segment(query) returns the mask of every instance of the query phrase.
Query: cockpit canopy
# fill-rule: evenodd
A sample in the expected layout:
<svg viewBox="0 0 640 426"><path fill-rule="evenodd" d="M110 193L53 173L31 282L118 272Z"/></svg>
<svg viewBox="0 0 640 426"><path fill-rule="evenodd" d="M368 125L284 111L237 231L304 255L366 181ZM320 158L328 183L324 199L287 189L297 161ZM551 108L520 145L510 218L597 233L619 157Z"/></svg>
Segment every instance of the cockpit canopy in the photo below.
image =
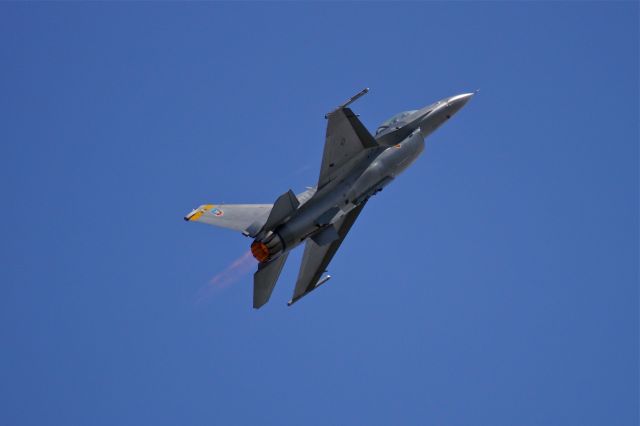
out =
<svg viewBox="0 0 640 426"><path fill-rule="evenodd" d="M376 135L384 131L393 126L395 127L399 127L399 125L404 124L405 119L409 116L418 110L411 110L409 111L405 111L397 114L392 117L381 124L376 131Z"/></svg>

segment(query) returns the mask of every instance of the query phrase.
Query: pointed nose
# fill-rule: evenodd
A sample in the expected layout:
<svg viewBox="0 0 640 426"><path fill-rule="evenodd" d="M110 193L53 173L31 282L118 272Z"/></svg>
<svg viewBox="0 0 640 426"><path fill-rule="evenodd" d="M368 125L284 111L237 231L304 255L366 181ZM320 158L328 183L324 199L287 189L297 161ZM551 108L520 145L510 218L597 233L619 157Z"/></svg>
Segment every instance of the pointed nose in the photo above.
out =
<svg viewBox="0 0 640 426"><path fill-rule="evenodd" d="M464 93L458 95L443 99L432 105L421 110L427 112L422 113L419 125L422 134L425 138L457 113L469 100L475 93Z"/></svg>
<svg viewBox="0 0 640 426"><path fill-rule="evenodd" d="M448 98L445 105L444 111L446 111L446 118L448 119L458 112L461 108L465 106L466 104L475 93L464 93Z"/></svg>
<svg viewBox="0 0 640 426"><path fill-rule="evenodd" d="M449 98L447 102L449 106L457 107L457 111L461 108L473 97L474 93L463 93L465 94L460 94Z"/></svg>

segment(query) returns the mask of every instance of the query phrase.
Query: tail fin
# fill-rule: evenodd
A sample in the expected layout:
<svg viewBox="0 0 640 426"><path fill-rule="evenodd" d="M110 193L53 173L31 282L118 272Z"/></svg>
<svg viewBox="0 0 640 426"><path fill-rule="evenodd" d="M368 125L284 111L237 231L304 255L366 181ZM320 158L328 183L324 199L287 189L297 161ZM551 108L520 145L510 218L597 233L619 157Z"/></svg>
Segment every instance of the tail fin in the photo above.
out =
<svg viewBox="0 0 640 426"><path fill-rule="evenodd" d="M256 310L267 303L271 295L284 265L288 257L288 253L285 253L280 256L267 263L263 263L259 264L258 270L254 275L254 283L253 306Z"/></svg>
<svg viewBox="0 0 640 426"><path fill-rule="evenodd" d="M187 214L184 218L187 221L199 222L220 227L236 230L245 233L249 230L252 225L256 226L259 230L265 222L272 208L272 204L224 204L216 205L208 204L201 206Z"/></svg>
<svg viewBox="0 0 640 426"><path fill-rule="evenodd" d="M186 221L199 222L239 231L248 236L254 236L263 228L267 229L266 224L272 210L273 204L221 204L217 205L209 204L199 206L184 217ZM269 227L277 225L284 220L287 216L301 205L308 201L316 193L316 188L309 188L305 191L294 196L290 190L278 199L279 206L271 221Z"/></svg>

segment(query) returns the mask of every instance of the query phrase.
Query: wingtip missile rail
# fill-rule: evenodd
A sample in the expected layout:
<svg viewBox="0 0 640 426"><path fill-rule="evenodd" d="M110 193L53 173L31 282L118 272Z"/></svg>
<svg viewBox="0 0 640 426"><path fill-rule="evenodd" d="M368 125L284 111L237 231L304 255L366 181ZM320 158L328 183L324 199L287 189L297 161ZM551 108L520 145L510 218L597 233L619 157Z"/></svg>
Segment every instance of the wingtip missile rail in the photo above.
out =
<svg viewBox="0 0 640 426"><path fill-rule="evenodd" d="M287 306L290 306L304 297L331 279L333 277L330 275L326 275L319 280L313 288L312 290L305 293L301 296L293 299L287 302Z"/></svg>
<svg viewBox="0 0 640 426"><path fill-rule="evenodd" d="M331 114L336 111L337 111L346 107L357 100L361 97L368 93L370 89L369 88L365 88L359 92L331 111L325 115L325 120Z"/></svg>

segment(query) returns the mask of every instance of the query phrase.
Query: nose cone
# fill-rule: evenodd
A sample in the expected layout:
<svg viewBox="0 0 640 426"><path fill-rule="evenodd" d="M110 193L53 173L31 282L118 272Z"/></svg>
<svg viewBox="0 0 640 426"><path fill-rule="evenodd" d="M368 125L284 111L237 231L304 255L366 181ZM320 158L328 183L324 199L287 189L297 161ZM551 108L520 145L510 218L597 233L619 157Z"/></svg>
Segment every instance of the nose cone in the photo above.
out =
<svg viewBox="0 0 640 426"><path fill-rule="evenodd" d="M447 100L447 104L448 110L450 116L456 113L473 97L474 93L463 93L465 94L460 94L452 97Z"/></svg>
<svg viewBox="0 0 640 426"><path fill-rule="evenodd" d="M464 93L458 95L443 99L432 105L424 108L420 111L422 115L420 115L419 124L420 129L423 136L426 137L434 131L445 122L451 118L455 114L473 97L474 93Z"/></svg>

